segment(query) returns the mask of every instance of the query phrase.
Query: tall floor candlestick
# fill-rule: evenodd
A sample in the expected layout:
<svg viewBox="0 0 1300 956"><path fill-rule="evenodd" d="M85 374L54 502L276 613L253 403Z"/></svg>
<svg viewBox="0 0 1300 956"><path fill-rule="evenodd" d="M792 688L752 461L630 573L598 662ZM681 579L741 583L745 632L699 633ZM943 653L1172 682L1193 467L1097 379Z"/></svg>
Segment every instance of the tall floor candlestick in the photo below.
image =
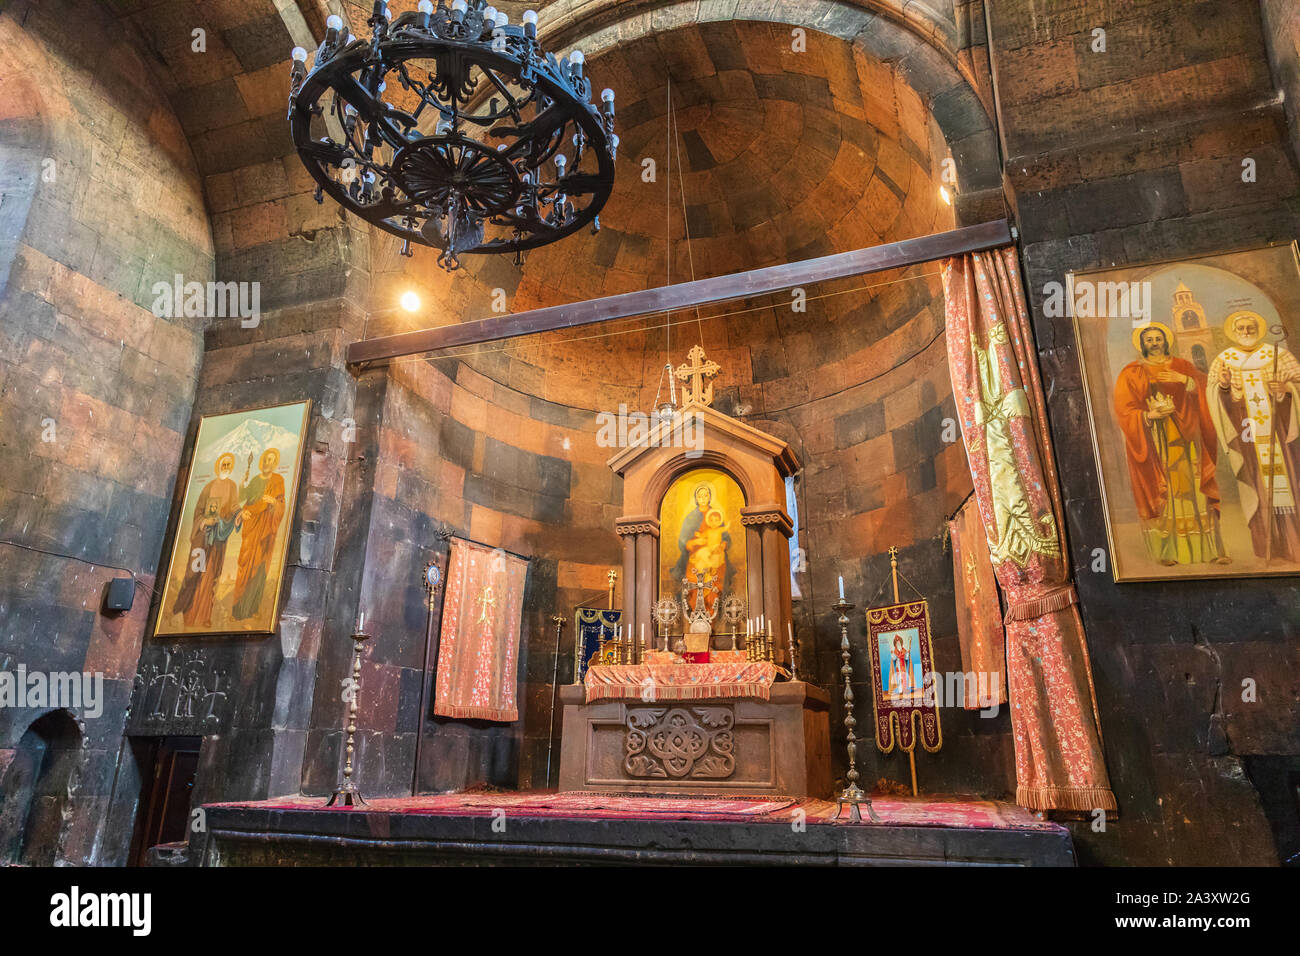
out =
<svg viewBox="0 0 1300 956"><path fill-rule="evenodd" d="M348 715L346 745L345 752L346 756L342 783L327 802L326 807L340 806L345 807L368 807L352 777L353 773L354 739L357 726L357 722L361 667L361 660L364 642L369 640L369 636L363 632L359 621L357 631L351 635L354 645L353 651L352 682Z"/></svg>
<svg viewBox="0 0 1300 956"><path fill-rule="evenodd" d="M851 685L852 671L848 627L849 621L848 612L856 607L842 598L833 607L839 614L838 622L841 630L841 653L843 664L840 671L844 677L844 703L845 713L844 722L847 733L848 770L846 776L848 785L837 799L837 809L835 819L839 819L846 804L850 806L850 822L863 822L859 806L865 803L870 819L874 822L880 822L869 797L858 785L859 775L856 765L857 738L855 734L856 720L854 716L854 697Z"/></svg>
<svg viewBox="0 0 1300 956"><path fill-rule="evenodd" d="M556 706L556 696L558 692L558 661L562 630L566 620L562 615L556 614L550 617L556 631L550 719L548 734L548 745L546 779L546 788L550 787L553 745L554 741L554 721ZM575 656L579 653L576 642L581 636L579 631L575 635Z"/></svg>

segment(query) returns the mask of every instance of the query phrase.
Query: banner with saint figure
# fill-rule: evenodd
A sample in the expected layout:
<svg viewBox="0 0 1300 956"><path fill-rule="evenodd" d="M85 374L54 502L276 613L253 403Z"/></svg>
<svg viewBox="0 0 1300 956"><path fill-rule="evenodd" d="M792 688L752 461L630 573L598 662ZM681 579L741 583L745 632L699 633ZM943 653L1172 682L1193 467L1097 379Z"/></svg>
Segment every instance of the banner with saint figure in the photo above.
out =
<svg viewBox="0 0 1300 956"><path fill-rule="evenodd" d="M438 653L434 713L441 716L511 722L518 719L516 662L518 658L521 629L521 608L527 570L527 561L496 549L452 537Z"/></svg>
<svg viewBox="0 0 1300 956"><path fill-rule="evenodd" d="M867 610L868 646L871 660L876 742L880 750L887 753L897 744L904 752L913 750L917 741L916 724L920 724L920 740L926 751L936 752L943 742L935 697L925 695L926 679L933 671L927 601L914 601Z"/></svg>

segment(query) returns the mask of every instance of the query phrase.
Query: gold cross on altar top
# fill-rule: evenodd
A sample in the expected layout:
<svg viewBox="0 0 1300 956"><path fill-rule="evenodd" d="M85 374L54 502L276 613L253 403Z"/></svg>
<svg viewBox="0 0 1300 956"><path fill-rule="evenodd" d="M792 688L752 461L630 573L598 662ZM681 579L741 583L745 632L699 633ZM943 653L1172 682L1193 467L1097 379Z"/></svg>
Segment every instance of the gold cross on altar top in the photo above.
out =
<svg viewBox="0 0 1300 956"><path fill-rule="evenodd" d="M678 366L674 373L678 379L684 382L690 380L690 387L683 389L683 405L697 404L710 407L712 400L712 383L703 381L706 377L713 378L720 370L720 365L706 358L702 346L694 345L688 354L689 363Z"/></svg>

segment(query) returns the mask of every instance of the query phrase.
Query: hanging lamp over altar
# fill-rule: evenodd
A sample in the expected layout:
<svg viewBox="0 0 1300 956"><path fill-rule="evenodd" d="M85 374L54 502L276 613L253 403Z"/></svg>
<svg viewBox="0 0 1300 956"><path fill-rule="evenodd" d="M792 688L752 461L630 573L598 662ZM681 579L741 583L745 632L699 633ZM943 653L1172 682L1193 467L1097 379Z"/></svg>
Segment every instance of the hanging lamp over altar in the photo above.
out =
<svg viewBox="0 0 1300 956"><path fill-rule="evenodd" d="M599 229L599 213L612 191L618 138L614 133L614 93L605 88L595 106L582 52L575 50L559 60L538 45L536 12L527 10L517 26L484 0L420 0L417 10L393 18L383 0L377 0L369 19L370 39L347 35L341 17L329 16L325 38L309 66L307 49L293 49L288 119L295 148L317 184L317 201L327 195L354 214L402 239L404 256L415 242L439 248L439 264L454 271L464 254L513 252L520 263L525 250L560 240L587 225Z"/></svg>

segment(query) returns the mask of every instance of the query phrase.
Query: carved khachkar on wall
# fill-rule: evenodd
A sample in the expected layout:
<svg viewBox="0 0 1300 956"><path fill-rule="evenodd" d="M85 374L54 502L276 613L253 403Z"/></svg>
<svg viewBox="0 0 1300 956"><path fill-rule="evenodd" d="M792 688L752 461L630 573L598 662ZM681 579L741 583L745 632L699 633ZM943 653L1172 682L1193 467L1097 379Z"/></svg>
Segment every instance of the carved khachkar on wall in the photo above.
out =
<svg viewBox="0 0 1300 956"><path fill-rule="evenodd" d="M735 768L733 727L734 715L731 707L721 706L632 708L628 709L624 769L633 778L724 779L731 776Z"/></svg>
<svg viewBox="0 0 1300 956"><path fill-rule="evenodd" d="M221 664L199 650L179 651L165 649L159 658L142 663L135 676L128 725L132 732L142 734L182 734L203 735L220 731L228 724L231 711L229 666Z"/></svg>

